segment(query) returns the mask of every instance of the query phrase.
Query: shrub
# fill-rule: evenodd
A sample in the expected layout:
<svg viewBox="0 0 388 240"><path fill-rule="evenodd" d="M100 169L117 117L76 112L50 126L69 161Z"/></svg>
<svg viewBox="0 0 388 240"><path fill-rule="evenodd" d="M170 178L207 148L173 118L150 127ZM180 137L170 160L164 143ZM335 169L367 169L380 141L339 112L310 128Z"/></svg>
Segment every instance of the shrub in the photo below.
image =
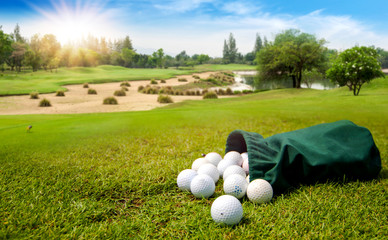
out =
<svg viewBox="0 0 388 240"><path fill-rule="evenodd" d="M185 78L178 78L178 81L181 82L187 82L187 79Z"/></svg>
<svg viewBox="0 0 388 240"><path fill-rule="evenodd" d="M193 75L193 78L195 79L199 79L201 78L197 75Z"/></svg>
<svg viewBox="0 0 388 240"><path fill-rule="evenodd" d="M159 95L157 101L160 103L173 103L173 101L171 97L167 95Z"/></svg>
<svg viewBox="0 0 388 240"><path fill-rule="evenodd" d="M97 91L94 89L88 89L88 94L97 94Z"/></svg>
<svg viewBox="0 0 388 240"><path fill-rule="evenodd" d="M142 85L138 87L138 92L140 92L144 89L144 85L143 87Z"/></svg>
<svg viewBox="0 0 388 240"><path fill-rule="evenodd" d="M241 91L237 90L236 89L233 93L236 95L238 95L242 93Z"/></svg>
<svg viewBox="0 0 388 240"><path fill-rule="evenodd" d="M202 95L206 94L208 91L209 90L205 89L202 91Z"/></svg>
<svg viewBox="0 0 388 240"><path fill-rule="evenodd" d="M159 82L163 83L166 83L166 80L163 79Z"/></svg>
<svg viewBox="0 0 388 240"><path fill-rule="evenodd" d="M242 93L245 94L249 94L253 92L252 90L243 90Z"/></svg>
<svg viewBox="0 0 388 240"><path fill-rule="evenodd" d="M124 86L129 87L131 86L129 82L123 82L119 85L122 87Z"/></svg>
<svg viewBox="0 0 388 240"><path fill-rule="evenodd" d="M153 78L150 82L150 84L158 84L156 80L154 79Z"/></svg>
<svg viewBox="0 0 388 240"><path fill-rule="evenodd" d="M233 95L233 92L231 88L227 88L226 90L226 94L229 95Z"/></svg>
<svg viewBox="0 0 388 240"><path fill-rule="evenodd" d="M225 90L223 89L218 89L218 95L225 95Z"/></svg>
<svg viewBox="0 0 388 240"><path fill-rule="evenodd" d="M51 105L50 101L45 98L41 100L39 104L40 107L50 107Z"/></svg>
<svg viewBox="0 0 388 240"><path fill-rule="evenodd" d="M37 92L31 92L30 94L30 98L33 99L39 99L39 93Z"/></svg>
<svg viewBox="0 0 388 240"><path fill-rule="evenodd" d="M197 90L196 93L197 96L201 96L201 91L199 90Z"/></svg>
<svg viewBox="0 0 388 240"><path fill-rule="evenodd" d="M83 86L83 88L89 88L88 83L84 83Z"/></svg>
<svg viewBox="0 0 388 240"><path fill-rule="evenodd" d="M123 85L121 89L124 91L128 91L128 88L124 86Z"/></svg>
<svg viewBox="0 0 388 240"><path fill-rule="evenodd" d="M65 96L64 91L60 90L56 91L56 96Z"/></svg>
<svg viewBox="0 0 388 240"><path fill-rule="evenodd" d="M218 97L216 93L212 91L210 91L208 92L203 95L203 99L217 99Z"/></svg>
<svg viewBox="0 0 388 240"><path fill-rule="evenodd" d="M117 90L114 92L114 96L126 96L126 94L124 90Z"/></svg>
<svg viewBox="0 0 388 240"><path fill-rule="evenodd" d="M117 102L116 98L112 97L108 97L103 100L103 104L111 105L115 105L118 104L118 100Z"/></svg>

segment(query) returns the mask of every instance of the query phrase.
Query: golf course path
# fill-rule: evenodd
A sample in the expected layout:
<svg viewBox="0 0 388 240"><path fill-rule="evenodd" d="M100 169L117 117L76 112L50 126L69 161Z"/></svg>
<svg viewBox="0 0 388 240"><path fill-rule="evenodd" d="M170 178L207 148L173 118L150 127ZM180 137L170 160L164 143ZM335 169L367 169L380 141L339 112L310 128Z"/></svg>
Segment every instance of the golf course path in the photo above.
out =
<svg viewBox="0 0 388 240"><path fill-rule="evenodd" d="M69 90L65 92L65 97L56 97L55 93L45 94L40 94L38 99L30 99L30 95L2 97L0 99L0 115L38 114L62 114L85 113L110 112L129 111L135 111L148 110L165 105L157 102L158 95L144 94L137 91L138 87L142 85L145 86L151 83L149 79L142 81L130 81L131 86L126 93L126 96L119 97L115 97L118 101L118 105L103 105L102 103L104 98L113 96L114 91L121 89L120 82L97 84L89 84L89 88L95 89L98 95L92 95L88 94L88 88L83 88L83 85L69 85L63 86ZM182 75L167 80L163 84L158 81L158 86L173 86L186 84L195 81L192 75ZM174 102L180 102L186 100L200 100L203 96L171 96ZM51 103L52 107L39 107L39 102L44 98L48 99ZM207 78L213 72L195 74L203 78ZM177 78L187 78L188 82L179 82Z"/></svg>

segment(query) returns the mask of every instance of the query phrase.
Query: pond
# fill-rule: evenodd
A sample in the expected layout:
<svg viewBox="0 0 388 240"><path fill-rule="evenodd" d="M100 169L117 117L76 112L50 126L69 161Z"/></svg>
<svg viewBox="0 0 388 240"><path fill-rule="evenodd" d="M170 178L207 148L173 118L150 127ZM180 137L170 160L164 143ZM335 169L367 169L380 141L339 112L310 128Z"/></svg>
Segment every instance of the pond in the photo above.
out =
<svg viewBox="0 0 388 240"><path fill-rule="evenodd" d="M255 86L254 82L257 72L255 71L234 71L236 84L229 86L233 91L252 90L258 89L263 90L271 89L286 88L292 88L292 80L282 80L270 81L262 82ZM321 80L317 80L312 83L310 87L311 89L325 90L332 89L338 87L336 84L334 84L327 79L323 79ZM308 86L304 83L300 86L303 88L308 88Z"/></svg>

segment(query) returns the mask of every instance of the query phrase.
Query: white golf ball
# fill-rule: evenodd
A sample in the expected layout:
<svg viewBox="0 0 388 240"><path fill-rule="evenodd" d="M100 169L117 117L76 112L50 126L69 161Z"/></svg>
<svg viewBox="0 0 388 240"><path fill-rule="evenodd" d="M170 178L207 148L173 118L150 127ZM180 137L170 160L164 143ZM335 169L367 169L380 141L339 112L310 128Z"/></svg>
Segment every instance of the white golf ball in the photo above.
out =
<svg viewBox="0 0 388 240"><path fill-rule="evenodd" d="M181 171L178 176L177 179L177 184L180 190L181 189L183 191L190 191L190 185L192 180L197 174L197 172L191 169L186 169L182 171Z"/></svg>
<svg viewBox="0 0 388 240"><path fill-rule="evenodd" d="M246 180L249 185L250 182L250 177L251 176L247 175Z"/></svg>
<svg viewBox="0 0 388 240"><path fill-rule="evenodd" d="M242 154L241 152L241 155L243 159L244 160L248 158L248 153L247 152L243 152Z"/></svg>
<svg viewBox="0 0 388 240"><path fill-rule="evenodd" d="M218 165L217 168L221 177L222 177L224 172L229 166L236 165L236 163L232 160L221 160Z"/></svg>
<svg viewBox="0 0 388 240"><path fill-rule="evenodd" d="M208 153L205 157L206 160L208 160L208 162L216 166L218 165L218 164L222 159L221 155L215 152L212 152Z"/></svg>
<svg viewBox="0 0 388 240"><path fill-rule="evenodd" d="M242 166L243 169L245 170L246 174L249 174L249 162L247 157L246 159L244 159Z"/></svg>
<svg viewBox="0 0 388 240"><path fill-rule="evenodd" d="M230 176L234 174L238 174L244 177L245 179L246 175L245 170L239 166L235 165L230 165L232 166L228 166L225 170L223 174L223 178L224 180L228 178Z"/></svg>
<svg viewBox="0 0 388 240"><path fill-rule="evenodd" d="M241 154L235 151L231 151L227 153L226 153L223 159L226 160L230 160L235 162L237 166L238 165L241 166L243 162L243 158L242 158Z"/></svg>
<svg viewBox="0 0 388 240"><path fill-rule="evenodd" d="M193 178L190 185L190 189L193 195L198 198L207 198L213 195L215 190L215 184L213 180L210 176L203 174L199 174Z"/></svg>
<svg viewBox="0 0 388 240"><path fill-rule="evenodd" d="M205 174L211 177L216 184L219 179L219 173L217 167L210 163L206 163L208 164L204 164L198 169L197 173L200 174Z"/></svg>
<svg viewBox="0 0 388 240"><path fill-rule="evenodd" d="M192 169L196 171L200 168L199 167L203 165L204 164L209 163L208 160L207 160L204 158L199 158L195 160L192 164Z"/></svg>
<svg viewBox="0 0 388 240"><path fill-rule="evenodd" d="M245 178L245 177L242 176L238 174L234 174L232 175L231 175L225 180L224 181L223 187L225 194L231 195L239 199L245 196L247 190L248 184Z"/></svg>
<svg viewBox="0 0 388 240"><path fill-rule="evenodd" d="M219 197L213 202L213 203L211 207L211 215L213 219L216 223L223 223L229 225L234 225L239 223L243 216L243 209L241 204L239 200L236 198L230 195L223 195Z"/></svg>
<svg viewBox="0 0 388 240"><path fill-rule="evenodd" d="M273 189L270 183L263 179L255 179L255 180L249 183L247 190L247 196L250 201L254 203L264 203L268 202L272 199L273 195Z"/></svg>

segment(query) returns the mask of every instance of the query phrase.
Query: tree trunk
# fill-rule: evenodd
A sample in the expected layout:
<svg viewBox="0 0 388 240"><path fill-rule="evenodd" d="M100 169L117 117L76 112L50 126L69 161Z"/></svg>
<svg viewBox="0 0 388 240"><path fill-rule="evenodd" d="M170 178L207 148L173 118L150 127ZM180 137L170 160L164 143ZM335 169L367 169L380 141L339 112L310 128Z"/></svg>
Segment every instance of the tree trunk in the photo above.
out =
<svg viewBox="0 0 388 240"><path fill-rule="evenodd" d="M301 81L302 75L300 72L297 76L296 81L296 88L299 88L297 89L301 88Z"/></svg>
<svg viewBox="0 0 388 240"><path fill-rule="evenodd" d="M296 88L296 76L294 75L292 75L293 87L294 88Z"/></svg>

